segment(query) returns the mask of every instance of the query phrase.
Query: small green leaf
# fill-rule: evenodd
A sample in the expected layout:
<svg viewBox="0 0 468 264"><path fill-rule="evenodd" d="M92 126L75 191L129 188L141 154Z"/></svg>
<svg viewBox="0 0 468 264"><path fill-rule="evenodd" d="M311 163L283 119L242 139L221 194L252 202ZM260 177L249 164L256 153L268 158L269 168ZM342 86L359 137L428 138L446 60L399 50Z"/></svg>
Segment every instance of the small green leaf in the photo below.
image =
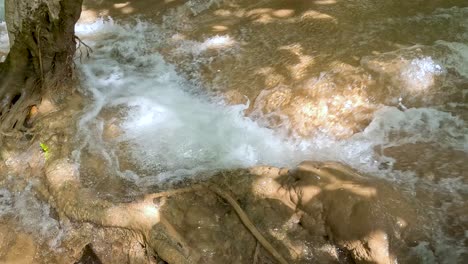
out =
<svg viewBox="0 0 468 264"><path fill-rule="evenodd" d="M42 143L40 143L40 146L42 150L45 154L46 161L49 157L49 148L46 144Z"/></svg>
<svg viewBox="0 0 468 264"><path fill-rule="evenodd" d="M49 147L45 144L44 143L40 143L40 146L43 151L43 152L47 153L49 151Z"/></svg>

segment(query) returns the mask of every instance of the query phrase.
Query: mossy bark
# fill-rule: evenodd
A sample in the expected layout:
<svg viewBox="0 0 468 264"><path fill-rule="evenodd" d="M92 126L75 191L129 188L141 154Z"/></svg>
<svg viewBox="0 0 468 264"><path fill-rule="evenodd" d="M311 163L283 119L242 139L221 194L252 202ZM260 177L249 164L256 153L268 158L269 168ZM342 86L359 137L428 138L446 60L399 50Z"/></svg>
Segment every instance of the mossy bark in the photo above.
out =
<svg viewBox="0 0 468 264"><path fill-rule="evenodd" d="M48 96L52 99L61 98L70 93L70 86L73 74L73 59L76 48L74 26L80 15L81 11L82 0L63 0L59 1L45 0L37 0L36 6L32 9L30 0L17 0L11 1L7 0L7 4L14 5L14 21L9 21L7 15L7 27L16 29L10 32L13 42L5 62L0 64L0 132L4 134L16 131L22 131L26 129L24 125L32 106L38 104L43 96ZM52 6L58 15L51 15ZM20 26L15 25L19 20ZM27 3L22 5L21 2Z"/></svg>

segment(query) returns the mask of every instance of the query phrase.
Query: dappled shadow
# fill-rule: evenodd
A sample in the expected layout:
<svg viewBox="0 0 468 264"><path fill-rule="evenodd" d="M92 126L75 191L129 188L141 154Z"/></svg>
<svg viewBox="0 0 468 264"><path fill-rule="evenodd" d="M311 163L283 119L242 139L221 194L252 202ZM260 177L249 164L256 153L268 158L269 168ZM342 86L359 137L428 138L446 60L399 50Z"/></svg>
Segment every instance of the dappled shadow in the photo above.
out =
<svg viewBox="0 0 468 264"><path fill-rule="evenodd" d="M433 104L436 99L437 104L461 100L459 87L464 83L446 82L455 89L434 88L434 91L405 91L406 87L394 84L362 65L362 59L372 55L378 60L380 54L416 45L432 45L436 40L459 41L463 26L458 17L448 18L435 9L454 6L468 6L463 0L439 1L381 1L303 0L285 1L273 0L253 2L249 1L110 1L85 1L85 12L101 15L107 15L124 20L137 16L154 21L166 30L160 34L164 41L153 49L164 55L166 60L176 65L179 71L198 86L200 82L207 90L222 94L228 103L234 104L251 102L246 113L266 126L274 127L287 123L291 134L308 137L318 132L324 132L340 138L347 138L367 127L375 111L382 104L398 106L397 97L405 97L408 107L421 107Z"/></svg>
<svg viewBox="0 0 468 264"><path fill-rule="evenodd" d="M221 172L201 182L195 179L173 185L167 193L161 192L168 187L157 186L129 196L128 191L121 193L110 191L108 186L88 186L80 171L86 171L92 158L81 164L81 168L60 156L55 156L45 164L40 150L36 149L33 156L38 162L27 161L36 173L27 176L37 181L38 189L28 190L31 196L37 196L44 208L53 208L53 212L45 209L30 211L31 204L19 205L22 210L28 210L40 224L30 227L28 235L13 237L6 248L17 253L24 240L31 252L39 252L34 256L34 264L49 261L78 261L88 254L91 246L93 259L98 259L104 263L120 263L160 258L170 263L255 263L275 263L273 258L259 243L239 217L238 212L225 198L212 191L211 186L215 186L232 197L254 226L288 263L353 263L352 258L370 258L375 261L388 251L391 256L397 256L425 237L417 232L424 218L420 211L389 183L363 176L338 164L307 163L292 171L270 167L258 167L247 170L235 170ZM20 214L19 222L4 224L24 231L24 215ZM94 170L96 180L108 177L108 169ZM45 240L35 238L40 235L39 230L54 230ZM63 152L68 148L53 144L53 151ZM57 239L61 242L53 248L46 242L52 239ZM16 174L10 161L5 168ZM9 235L8 230L0 225L0 233ZM14 217L17 212L7 212L7 216ZM7 200L6 208L16 200ZM33 259L29 253L22 257ZM15 166L26 167L19 162ZM109 180L108 185L116 184Z"/></svg>
<svg viewBox="0 0 468 264"><path fill-rule="evenodd" d="M51 226L29 227L29 234L9 236L9 226L24 232L24 214L14 223L0 223L0 234L5 234L9 242L6 248L14 253L27 248L28 252L17 259L29 259L35 263L67 260L71 262L90 257L105 263L120 263L136 261L151 263L151 259L161 259L169 263L275 263L273 258L246 227L245 219L239 218L238 210L243 211L256 229L288 263L393 263L397 258L399 263L423 263L423 257L412 249L424 243L432 243L432 221L418 202L412 201L396 186L383 180L361 175L355 171L338 163L305 162L293 171L271 167L256 167L249 170L223 171L208 179L181 182L162 193L159 185L152 191L146 189L145 194L133 196L125 202L111 201L101 193L108 190L83 186L76 165L63 159L49 162L45 168L43 163L33 165L35 170L45 172L35 176L42 186L46 186L40 199L49 202L55 213L47 211L31 212L40 217L41 225L53 223L54 234L48 234L47 239L59 239L60 244L52 248L44 240L35 238L39 235L37 228L50 230ZM232 202L212 190L212 185L229 195L240 208L234 209ZM97 172L96 177L101 177L106 171ZM27 191L33 196L40 190ZM32 205L22 205L26 211ZM16 216L7 211L7 216ZM4 255L0 249L0 260ZM6 259L13 260L8 253ZM1 205L8 209L8 203Z"/></svg>
<svg viewBox="0 0 468 264"><path fill-rule="evenodd" d="M194 189L189 192L147 200L143 199L141 192L150 192L110 174L113 170L106 170L104 160L93 156L98 154L84 152L80 170L68 159L72 153L60 149L70 147L74 133L63 128L77 119L53 118L62 121L61 126L50 126L50 120L45 120L44 132L55 136L38 138L34 154L42 162L34 167L34 180L39 182L37 191L57 212L53 213L43 209L48 222L52 218L62 219L64 228L58 224L66 251L58 253L49 247L40 253L67 255L67 260L78 260L91 246L96 258L113 264L136 259L149 262L158 257L168 261L170 257L189 256L204 263L270 263L272 259L245 227L233 208L226 200L206 189ZM389 183L359 175L350 169L328 164L306 163L294 172L272 168L232 171L217 174L206 183L218 185L233 196L258 229L286 259L294 263L353 263L352 259L373 262L377 259L399 257L424 239L424 212ZM314 102L306 97L313 95L327 100L363 74L352 67L359 64L359 55L371 53L372 44L377 46L377 53L400 46L380 31L371 37L380 39L385 45L365 43L353 53L355 46L346 44L354 41L355 26L366 19L353 13L362 9L348 7L346 1L317 0L313 1L293 1L296 6L291 8L290 3L258 2L242 11L242 7L232 5L227 8L216 6L193 19L193 30L181 32L187 38L202 41L213 34L230 34L239 44L242 55L222 57L211 61L206 68L208 84L223 71L228 90L239 90L253 101L264 88L273 88L284 85L276 95L288 104L295 101L307 117L327 116L328 106L322 104L320 110L314 109ZM97 14L103 12L116 17L149 12L143 2L135 1L116 5L103 2L101 6L94 6ZM44 139L52 141L51 150L57 153L44 169L45 158L37 146ZM20 238L20 243L8 242L15 253L25 249L24 244L35 247L33 238ZM338 69L347 73L358 73L328 79L319 72ZM333 91L325 94L308 94L303 88L304 82L314 88ZM176 63L193 63L193 56L186 60L174 57L162 47L161 52ZM20 174L11 169L12 163L9 158L1 175L13 175ZM18 167L31 168L31 164L18 155ZM0 233L8 239L13 237L7 228L1 228ZM373 19L382 13L372 13L375 9L369 8L367 13ZM277 104L273 102L265 107L273 110ZM53 164L56 158L65 158L59 163ZM308 82L310 77L316 75L320 77ZM35 255L24 252L27 259ZM337 99L337 103L345 103L345 99ZM163 224L161 216L169 221ZM160 185L151 191L158 192ZM346 100L352 96L344 93ZM22 189L13 185L12 190ZM50 245L42 241L44 248Z"/></svg>
<svg viewBox="0 0 468 264"><path fill-rule="evenodd" d="M128 1L120 0L83 0L82 22L90 22L99 17L105 17L109 16L115 19L125 19L130 17L128 16L139 16L144 17L147 19L155 18L166 10L177 6L187 1L183 0L159 0L155 1L141 0L132 0Z"/></svg>
<svg viewBox="0 0 468 264"><path fill-rule="evenodd" d="M297 205L297 211L303 212L299 223L312 233L322 234L327 240L349 253L352 259L357 262L372 263L390 263L396 261L404 263L420 263L422 260L411 254L411 248L423 241L427 241L429 228L428 217L421 212L421 208L407 197L401 190L397 190L391 183L371 177L363 176L351 169L338 163L303 162L294 172L281 176L277 179L284 188L288 190L291 198Z"/></svg>
<svg viewBox="0 0 468 264"><path fill-rule="evenodd" d="M395 105L398 96L406 95L414 107L426 106L432 102L427 92L415 93L404 91L405 87L400 87L381 80L379 76L361 65L362 58L396 50L416 44L431 45L436 40L457 41L462 27L457 18L447 19L435 14L437 30L428 25L434 24L430 15L436 8L454 5L467 5L462 1L426 1L422 9L418 2L382 1L297 1L261 1L253 3L249 1L220 1L204 11L198 11L192 7L199 3L180 5L156 16L152 15L146 16L161 21L162 14L166 17L162 23L169 38L155 49L163 54L166 60L175 64L180 72L197 84L201 83L209 90L223 94L230 103L245 103L247 97L251 103L247 113L258 120L266 117L262 124L274 127L284 115L289 119L292 133L304 136L311 136L318 130L340 137L348 137L364 129L371 121L373 112L382 104ZM458 98L458 92L444 89L432 97L441 98ZM287 90L287 97L277 98L274 89ZM261 100L257 97L265 90L273 91ZM312 109L303 109L306 104L312 105ZM227 41L230 45L220 45L221 41ZM215 41L218 45L207 46ZM268 110L264 105L272 105ZM439 96L442 92L448 96ZM427 19L422 14L429 14Z"/></svg>

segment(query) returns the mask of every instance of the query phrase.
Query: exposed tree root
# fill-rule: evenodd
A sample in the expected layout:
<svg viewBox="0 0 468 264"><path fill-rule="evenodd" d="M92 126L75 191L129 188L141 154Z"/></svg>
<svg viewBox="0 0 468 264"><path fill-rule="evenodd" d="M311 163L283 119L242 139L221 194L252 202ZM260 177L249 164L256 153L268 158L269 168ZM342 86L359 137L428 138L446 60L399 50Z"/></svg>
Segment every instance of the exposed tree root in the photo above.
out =
<svg viewBox="0 0 468 264"><path fill-rule="evenodd" d="M257 240L261 244L279 263L284 264L288 263L279 253L265 238L258 230L250 220L244 211L231 195L214 185L211 185L207 188L212 191L227 201L234 209L242 222Z"/></svg>
<svg viewBox="0 0 468 264"><path fill-rule="evenodd" d="M282 264L286 264L288 263L279 253L265 238L258 230L252 222L244 211L233 197L225 191L218 187L214 185L205 184L207 185L198 185L187 188L180 189L169 191L148 195L146 198L155 199L155 198L172 196L178 194L197 191L204 189L211 191L228 202L234 210L244 225L256 239L277 261Z"/></svg>
<svg viewBox="0 0 468 264"><path fill-rule="evenodd" d="M68 217L77 221L82 221L89 222L106 227L117 227L141 232L146 238L150 238L150 233L154 226L161 225L170 237L180 244L183 252L178 251L166 244L162 243L156 243L155 252L163 251L168 252L169 258L174 258L180 260L186 260L181 263L191 262L188 259L194 260L199 259L199 256L191 250L183 238L177 231L160 213L160 207L154 204L154 199L169 197L179 194L193 192L203 190L209 190L225 200L231 205L241 221L255 238L279 263L284 264L288 263L270 243L265 238L258 230L241 207L233 197L225 191L214 185L210 184L195 185L191 187L152 194L145 196L143 200L134 202L115 205L109 202L99 199L81 186L77 173L78 172L74 165L62 160L48 167L46 171L46 176L49 188L59 212Z"/></svg>

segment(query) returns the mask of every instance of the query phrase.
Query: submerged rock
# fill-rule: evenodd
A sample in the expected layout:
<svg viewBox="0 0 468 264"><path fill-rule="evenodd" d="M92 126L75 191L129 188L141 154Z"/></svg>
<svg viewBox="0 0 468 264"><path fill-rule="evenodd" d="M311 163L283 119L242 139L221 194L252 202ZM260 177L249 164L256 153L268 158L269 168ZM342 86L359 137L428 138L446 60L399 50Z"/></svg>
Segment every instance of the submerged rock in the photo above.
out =
<svg viewBox="0 0 468 264"><path fill-rule="evenodd" d="M380 179L363 176L339 164L321 164L310 162L304 162L292 175L291 192L298 201L298 208L304 210L304 223L313 223L322 222L326 231L326 235L337 245L346 249L350 252L354 261L358 263L394 263L402 260L415 241L420 241L425 238L424 233L424 224L426 220L419 210L415 203L411 202L403 193L390 183ZM317 225L312 225L310 231L314 232Z"/></svg>

